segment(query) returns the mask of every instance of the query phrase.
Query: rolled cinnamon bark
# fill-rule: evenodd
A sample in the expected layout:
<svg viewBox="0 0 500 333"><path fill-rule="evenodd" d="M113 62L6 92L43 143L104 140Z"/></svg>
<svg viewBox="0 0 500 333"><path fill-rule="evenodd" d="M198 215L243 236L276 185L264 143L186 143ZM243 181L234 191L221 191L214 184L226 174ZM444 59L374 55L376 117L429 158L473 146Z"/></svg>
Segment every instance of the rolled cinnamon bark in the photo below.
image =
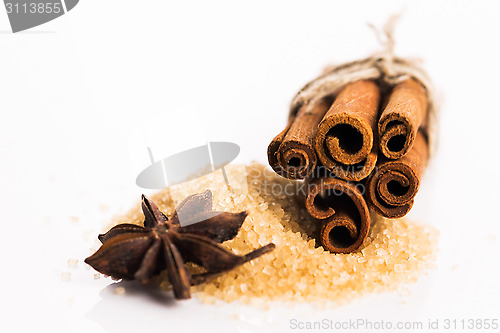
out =
<svg viewBox="0 0 500 333"><path fill-rule="evenodd" d="M306 104L301 106L296 114L291 117L287 126L278 136L273 139L268 148L268 159L270 164L275 172L284 177L291 179L303 179L312 173L317 164L317 156L313 145L313 141L317 130L317 125L320 121L332 103L332 98L326 97L312 104Z"/></svg>
<svg viewBox="0 0 500 333"><path fill-rule="evenodd" d="M418 191L420 183L420 179L422 175L428 159L428 146L427 141L421 131L417 132L413 146L407 154L398 160L391 160L384 158L379 159L376 169L370 176L366 183L366 191L365 196L370 208L380 215L390 218L398 218L407 214L413 205L413 199Z"/></svg>
<svg viewBox="0 0 500 333"><path fill-rule="evenodd" d="M320 123L318 127L314 144L319 160L328 168L333 170L338 163L347 165L351 165L364 161L372 150L374 141L373 134L377 128L378 110L380 98L380 92L376 83L372 81L358 81L347 85L340 92L334 102Z"/></svg>
<svg viewBox="0 0 500 333"><path fill-rule="evenodd" d="M310 215L318 219L323 219L319 239L324 248L335 253L349 253L358 249L363 243L368 235L370 224L370 217L368 208L361 192L357 189L356 184L351 183L335 178L316 178L308 181L308 194L306 198L306 208Z"/></svg>
<svg viewBox="0 0 500 333"><path fill-rule="evenodd" d="M344 164L333 160L330 167L331 171L331 176L337 177L347 181L360 181L368 177L370 173L374 170L378 157L377 151L377 146L378 145L374 144L371 151L363 161L350 165Z"/></svg>
<svg viewBox="0 0 500 333"><path fill-rule="evenodd" d="M271 142L268 147L267 156L268 154L268 161L272 169L279 175L287 178L283 171L283 169L279 163L277 153L277 151L283 139L290 128L296 115L292 115L289 119L287 125L284 130L277 135Z"/></svg>
<svg viewBox="0 0 500 333"><path fill-rule="evenodd" d="M395 86L381 115L378 125L378 131L380 139L380 150L387 158L396 159L400 158L409 152L415 140L416 134L424 121L426 116L428 103L426 92L422 85L413 79L409 79Z"/></svg>

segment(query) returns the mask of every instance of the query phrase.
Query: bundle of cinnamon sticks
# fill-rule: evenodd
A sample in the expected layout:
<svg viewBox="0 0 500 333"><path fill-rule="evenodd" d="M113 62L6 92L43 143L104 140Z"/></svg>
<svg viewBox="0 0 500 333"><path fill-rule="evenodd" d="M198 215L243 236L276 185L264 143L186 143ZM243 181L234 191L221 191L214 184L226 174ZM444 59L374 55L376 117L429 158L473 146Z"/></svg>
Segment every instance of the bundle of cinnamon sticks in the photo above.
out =
<svg viewBox="0 0 500 333"><path fill-rule="evenodd" d="M286 128L271 141L268 150L268 159L273 170L283 177L306 181L308 190L305 205L308 212L321 223L319 238L322 245L331 252L348 253L356 250L362 245L368 234L370 226L370 210L386 218L398 218L407 214L412 207L429 155L427 126L428 122L429 97L425 84L409 74L405 79L393 84L378 78L361 79L344 84L329 92L323 86L320 96L296 103L290 114Z"/></svg>

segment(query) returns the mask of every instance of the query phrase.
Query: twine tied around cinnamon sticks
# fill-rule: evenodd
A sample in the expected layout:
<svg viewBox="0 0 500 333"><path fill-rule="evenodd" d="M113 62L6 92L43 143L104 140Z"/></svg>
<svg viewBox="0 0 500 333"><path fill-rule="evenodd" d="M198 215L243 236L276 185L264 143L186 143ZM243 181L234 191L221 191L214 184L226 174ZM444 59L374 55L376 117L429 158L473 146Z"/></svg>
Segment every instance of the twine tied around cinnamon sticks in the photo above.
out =
<svg viewBox="0 0 500 333"><path fill-rule="evenodd" d="M273 170L282 176L291 179L305 179L309 189L306 200L306 208L310 215L320 220L322 225L319 238L322 245L332 252L348 253L357 250L363 243L368 234L370 223L369 209L382 216L390 218L399 218L408 213L412 206L429 156L435 145L436 101L430 80L417 62L393 56L393 42L390 23L385 31L387 39L385 53L327 69L324 73L304 86L292 100L287 127L273 139L268 148L268 159Z"/></svg>

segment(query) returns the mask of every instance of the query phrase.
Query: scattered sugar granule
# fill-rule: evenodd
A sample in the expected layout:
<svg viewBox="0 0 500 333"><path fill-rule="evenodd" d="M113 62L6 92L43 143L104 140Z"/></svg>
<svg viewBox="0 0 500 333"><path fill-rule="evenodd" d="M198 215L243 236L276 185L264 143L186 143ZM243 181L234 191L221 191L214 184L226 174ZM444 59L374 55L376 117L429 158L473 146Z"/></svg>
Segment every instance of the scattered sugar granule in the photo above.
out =
<svg viewBox="0 0 500 333"><path fill-rule="evenodd" d="M71 273L69 272L62 272L61 271L60 276L61 281L66 282L70 282L71 280Z"/></svg>
<svg viewBox="0 0 500 333"><path fill-rule="evenodd" d="M78 259L68 259L67 263L69 268L71 269L75 269L78 268Z"/></svg>
<svg viewBox="0 0 500 333"><path fill-rule="evenodd" d="M113 292L113 293L117 295L121 295L125 294L126 290L124 287L116 287Z"/></svg>

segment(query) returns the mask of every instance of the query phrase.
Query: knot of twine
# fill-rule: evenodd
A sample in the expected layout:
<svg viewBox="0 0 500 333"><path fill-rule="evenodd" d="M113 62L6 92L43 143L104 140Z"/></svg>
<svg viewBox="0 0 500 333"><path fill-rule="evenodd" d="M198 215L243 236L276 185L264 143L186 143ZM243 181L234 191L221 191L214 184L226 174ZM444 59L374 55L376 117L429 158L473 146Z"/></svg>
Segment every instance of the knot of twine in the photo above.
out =
<svg viewBox="0 0 500 333"><path fill-rule="evenodd" d="M435 152L437 131L437 103L435 92L430 79L420 65L420 59L399 58L394 55L395 42L393 37L395 28L399 15L389 18L382 31L373 25L369 24L375 33L377 39L382 47L382 51L364 59L329 68L324 73L308 83L298 92L291 102L290 111L290 117L294 116L301 106L306 105L312 106L318 101L327 96L336 95L346 85L361 80L378 80L391 87L411 78L415 79L426 89L428 100L428 107L427 112L428 118L427 127L425 133L428 139L430 156Z"/></svg>
<svg viewBox="0 0 500 333"><path fill-rule="evenodd" d="M383 46L383 51L378 56L379 59L377 63L374 64L385 76L393 80L394 72L394 45L395 45L393 36L394 28L399 16L392 16L385 25L383 29L383 35L381 32L374 24L368 23L368 25L373 31L379 43Z"/></svg>

